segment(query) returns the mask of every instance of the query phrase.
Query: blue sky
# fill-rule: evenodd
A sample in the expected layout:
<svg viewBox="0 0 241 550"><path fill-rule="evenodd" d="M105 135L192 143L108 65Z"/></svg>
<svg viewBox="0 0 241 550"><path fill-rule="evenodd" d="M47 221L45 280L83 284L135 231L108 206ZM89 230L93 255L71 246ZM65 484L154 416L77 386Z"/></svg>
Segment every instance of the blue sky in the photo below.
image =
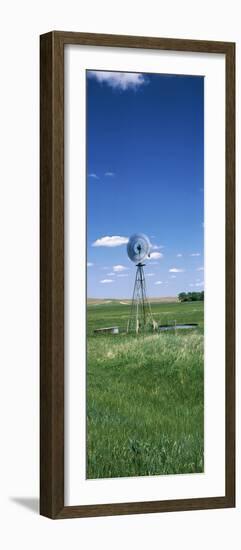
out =
<svg viewBox="0 0 241 550"><path fill-rule="evenodd" d="M152 244L151 259L147 260L145 270L149 297L174 296L183 291L203 290L204 275L203 269L204 181L204 77L87 71L87 245L88 275L87 289L88 297L127 298L132 294L136 266L129 261L126 251L126 242L131 234L138 232L147 233Z"/></svg>

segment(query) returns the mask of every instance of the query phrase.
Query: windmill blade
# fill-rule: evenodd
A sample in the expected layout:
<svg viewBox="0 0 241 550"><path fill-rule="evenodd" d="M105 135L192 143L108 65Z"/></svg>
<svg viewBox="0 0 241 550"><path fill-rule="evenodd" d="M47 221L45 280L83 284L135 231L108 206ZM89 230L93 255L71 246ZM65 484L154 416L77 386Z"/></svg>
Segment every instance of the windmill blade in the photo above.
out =
<svg viewBox="0 0 241 550"><path fill-rule="evenodd" d="M148 238L145 234L140 233L136 233L131 236L127 244L127 253L129 257L130 260L136 263L138 263L142 262L145 258L150 256L150 252L151 246L150 242Z"/></svg>

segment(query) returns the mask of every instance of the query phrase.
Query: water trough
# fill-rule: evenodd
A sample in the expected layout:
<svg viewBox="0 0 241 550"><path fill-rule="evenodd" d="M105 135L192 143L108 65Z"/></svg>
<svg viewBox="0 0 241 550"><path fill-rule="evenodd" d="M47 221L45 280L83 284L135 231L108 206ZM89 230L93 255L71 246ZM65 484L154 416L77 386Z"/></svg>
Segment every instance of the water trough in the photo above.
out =
<svg viewBox="0 0 241 550"><path fill-rule="evenodd" d="M186 323L182 324L179 323L172 325L159 325L158 330L159 328L159 331L180 330L181 329L194 329L198 327L198 324L196 323Z"/></svg>
<svg viewBox="0 0 241 550"><path fill-rule="evenodd" d="M99 328L94 330L94 333L99 334L103 333L107 334L108 333L115 334L119 334L119 327L115 326L111 327L105 327Z"/></svg>

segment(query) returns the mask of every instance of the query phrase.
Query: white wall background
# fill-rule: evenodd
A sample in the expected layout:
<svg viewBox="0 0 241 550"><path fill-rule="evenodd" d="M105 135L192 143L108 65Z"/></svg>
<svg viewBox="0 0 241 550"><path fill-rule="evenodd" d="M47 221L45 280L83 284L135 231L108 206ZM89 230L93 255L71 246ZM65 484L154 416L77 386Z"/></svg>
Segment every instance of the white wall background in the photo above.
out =
<svg viewBox="0 0 241 550"><path fill-rule="evenodd" d="M0 124L1 139L1 178L0 223L1 255L0 316L1 322L0 345L2 377L0 387L1 422L0 465L0 491L1 519L0 540L3 550L19 548L28 550L57 547L61 550L68 548L94 549L153 548L196 550L209 548L240 550L241 533L240 469L241 465L240 440L240 345L238 341L237 369L237 508L233 510L191 512L107 518L69 520L54 522L37 515L38 480L39 370L39 305L38 257L39 247L39 189L38 185L39 163L38 155L39 139L39 34L52 30L64 30L130 34L233 41L237 41L237 100L240 94L241 62L240 54L241 38L241 12L239 0L201 0L168 0L129 1L93 0L78 2L71 0L42 0L37 2L10 0L1 6ZM241 125L239 101L237 101L237 213L238 222L237 233L241 232L241 196L239 182L239 166ZM241 302L239 281L237 308L237 336L241 329ZM237 274L241 274L241 254L238 249Z"/></svg>

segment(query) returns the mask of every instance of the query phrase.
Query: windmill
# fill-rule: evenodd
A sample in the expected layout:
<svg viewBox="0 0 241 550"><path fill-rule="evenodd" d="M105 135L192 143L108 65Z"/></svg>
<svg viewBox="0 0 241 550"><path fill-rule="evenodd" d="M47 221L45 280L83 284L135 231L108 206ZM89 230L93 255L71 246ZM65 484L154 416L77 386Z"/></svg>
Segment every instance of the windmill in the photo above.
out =
<svg viewBox="0 0 241 550"><path fill-rule="evenodd" d="M136 264L136 273L133 294L132 298L130 314L127 326L127 332L135 331L137 334L141 331L145 330L149 324L155 331L158 324L154 321L149 301L146 292L146 285L144 269L145 265L143 262L145 258L150 257L150 252L151 246L148 237L143 234L139 233L131 236L127 244L127 252L129 259Z"/></svg>

